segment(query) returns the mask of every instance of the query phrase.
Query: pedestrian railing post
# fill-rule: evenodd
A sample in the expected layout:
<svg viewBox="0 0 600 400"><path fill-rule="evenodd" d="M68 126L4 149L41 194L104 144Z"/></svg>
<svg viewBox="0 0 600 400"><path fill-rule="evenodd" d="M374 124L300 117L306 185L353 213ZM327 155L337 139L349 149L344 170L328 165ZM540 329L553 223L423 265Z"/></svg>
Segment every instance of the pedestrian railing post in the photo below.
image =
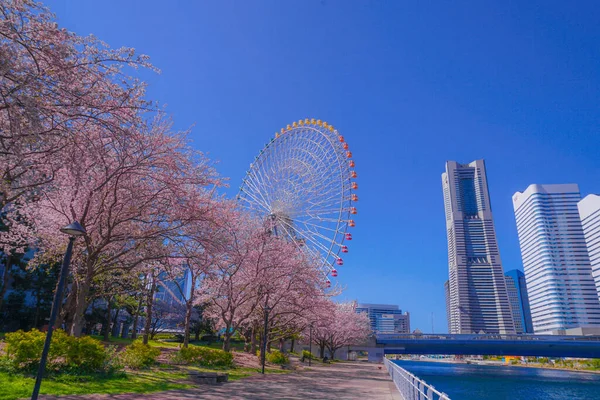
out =
<svg viewBox="0 0 600 400"><path fill-rule="evenodd" d="M401 395L403 400L451 400L445 393L440 392L430 385L386 358L384 358L384 364L388 373Z"/></svg>

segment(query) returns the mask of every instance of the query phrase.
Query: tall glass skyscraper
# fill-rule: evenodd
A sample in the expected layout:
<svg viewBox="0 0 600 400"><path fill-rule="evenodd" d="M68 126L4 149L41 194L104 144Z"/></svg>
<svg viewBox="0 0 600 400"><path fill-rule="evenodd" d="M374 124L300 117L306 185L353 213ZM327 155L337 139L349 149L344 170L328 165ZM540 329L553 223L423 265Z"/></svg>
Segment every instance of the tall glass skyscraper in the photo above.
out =
<svg viewBox="0 0 600 400"><path fill-rule="evenodd" d="M496 239L484 160L477 160L464 165L451 160L446 163L446 172L442 174L448 244L449 264L449 319L450 333L515 333L515 329L507 292L506 284Z"/></svg>
<svg viewBox="0 0 600 400"><path fill-rule="evenodd" d="M506 281L509 299L511 306L516 333L533 333L533 329L525 276L522 271L515 269L505 273L505 277Z"/></svg>
<svg viewBox="0 0 600 400"><path fill-rule="evenodd" d="M534 332L538 334L548 334L574 328L594 327L600 325L600 305L593 277L577 204L581 199L578 184L534 185L529 186L524 192L516 192L513 197L513 203L531 310Z"/></svg>
<svg viewBox="0 0 600 400"><path fill-rule="evenodd" d="M592 270L592 274L594 278L598 295L600 298L600 196L598 195L590 194L583 199L578 203L578 207L586 242Z"/></svg>

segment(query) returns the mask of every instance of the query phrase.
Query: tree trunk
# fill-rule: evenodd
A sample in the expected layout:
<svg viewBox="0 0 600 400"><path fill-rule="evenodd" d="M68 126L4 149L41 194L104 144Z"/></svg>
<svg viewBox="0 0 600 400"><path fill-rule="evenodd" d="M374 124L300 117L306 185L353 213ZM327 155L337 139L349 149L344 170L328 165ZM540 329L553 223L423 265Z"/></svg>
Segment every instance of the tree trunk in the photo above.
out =
<svg viewBox="0 0 600 400"><path fill-rule="evenodd" d="M294 352L295 338L292 338L291 341L291 350L289 351Z"/></svg>
<svg viewBox="0 0 600 400"><path fill-rule="evenodd" d="M320 358L324 358L325 354L325 344L320 343L319 345L320 357Z"/></svg>
<svg viewBox="0 0 600 400"><path fill-rule="evenodd" d="M225 332L223 336L223 350L227 352L230 352L231 342L230 344L232 334L230 326L226 326L226 328Z"/></svg>
<svg viewBox="0 0 600 400"><path fill-rule="evenodd" d="M250 353L254 355L255 353L256 355L257 347L257 341L256 339L257 335L257 331L255 323L254 325L253 323L251 337L251 342Z"/></svg>
<svg viewBox="0 0 600 400"><path fill-rule="evenodd" d="M107 298L106 322L105 327L103 334L103 340L105 341L109 341L109 337L111 322L111 311L112 313L111 306L111 298Z"/></svg>
<svg viewBox="0 0 600 400"><path fill-rule="evenodd" d="M72 336L78 337L81 336L85 312L87 308L87 298L92 281L93 273L93 265L88 262L87 271L84 281L79 285L77 285L77 294L75 299L76 303L72 323L69 332Z"/></svg>
<svg viewBox="0 0 600 400"><path fill-rule="evenodd" d="M139 313L140 315L143 300L143 296L140 296L140 297L137 308L136 309L135 314L133 317L132 340L133 339L134 341L137 337L137 330L139 319Z"/></svg>
<svg viewBox="0 0 600 400"><path fill-rule="evenodd" d="M112 337L118 337L119 335L118 328L119 324L118 321L118 317L120 312L120 308L117 308L113 320L113 326L111 334Z"/></svg>
<svg viewBox="0 0 600 400"><path fill-rule="evenodd" d="M328 346L328 348L330 355L330 360L334 360L335 354L335 352L340 348L333 348Z"/></svg>
<svg viewBox="0 0 600 400"><path fill-rule="evenodd" d="M6 260L4 272L3 276L2 285L0 288L0 311L1 313L5 294L6 294L7 288L10 278L10 272L12 265L12 257L13 256L9 255Z"/></svg>
<svg viewBox="0 0 600 400"><path fill-rule="evenodd" d="M66 295L66 300L64 306L59 311L55 325L55 328L62 327L64 322L65 327L65 331L70 333L72 324L77 294L77 285L73 284L70 291Z"/></svg>
<svg viewBox="0 0 600 400"><path fill-rule="evenodd" d="M284 350L284 344L285 342L283 338L280 338L279 341L279 349L282 353Z"/></svg>
<svg viewBox="0 0 600 400"><path fill-rule="evenodd" d="M186 311L185 320L184 331L184 335L183 348L187 348L189 344L190 334L190 327L192 312L192 303L193 302L189 301L186 304Z"/></svg>
<svg viewBox="0 0 600 400"><path fill-rule="evenodd" d="M33 327L38 328L39 328L39 320L41 305L41 287L39 284L39 280L36 285L35 294L36 300L35 313Z"/></svg>
<svg viewBox="0 0 600 400"><path fill-rule="evenodd" d="M154 272L152 272L150 277L151 281L151 286L147 296L147 309L144 333L143 338L143 343L148 344L150 334L151 334L152 321L152 317L153 295L156 288L156 282L154 278Z"/></svg>
<svg viewBox="0 0 600 400"><path fill-rule="evenodd" d="M186 310L184 330L184 335L183 348L187 348L189 344L190 334L190 327L193 307L194 295L195 283L195 279L192 274L191 285L191 289L189 298L186 303Z"/></svg>

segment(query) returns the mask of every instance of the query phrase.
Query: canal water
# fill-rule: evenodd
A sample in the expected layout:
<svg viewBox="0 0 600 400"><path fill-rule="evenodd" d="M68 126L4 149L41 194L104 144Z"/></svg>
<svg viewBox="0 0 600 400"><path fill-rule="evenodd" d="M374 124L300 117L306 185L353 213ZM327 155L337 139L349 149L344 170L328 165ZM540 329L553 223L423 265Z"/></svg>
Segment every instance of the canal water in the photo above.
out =
<svg viewBox="0 0 600 400"><path fill-rule="evenodd" d="M466 364L458 364L435 362L398 360L394 362L433 386L438 390L445 393L453 400L543 400L600 400L600 374L531 368L500 366L490 366Z"/></svg>

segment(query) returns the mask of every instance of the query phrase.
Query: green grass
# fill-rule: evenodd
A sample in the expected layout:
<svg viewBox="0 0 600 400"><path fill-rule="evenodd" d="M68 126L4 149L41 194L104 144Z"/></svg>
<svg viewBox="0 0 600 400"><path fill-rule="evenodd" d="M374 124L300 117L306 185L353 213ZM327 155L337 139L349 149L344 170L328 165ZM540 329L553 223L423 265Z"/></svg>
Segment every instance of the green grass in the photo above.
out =
<svg viewBox="0 0 600 400"><path fill-rule="evenodd" d="M187 377L186 372L176 371L162 371L150 370L134 373L129 373L125 375L110 377L88 376L76 376L64 375L51 379L44 380L41 387L41 394L61 395L76 394L88 394L145 393L168 390L188 388L192 386L176 382ZM31 397L34 382L34 378L24 376L19 374L13 375L0 371L0 400L12 400Z"/></svg>
<svg viewBox="0 0 600 400"><path fill-rule="evenodd" d="M152 347L162 348L160 347L169 348L176 348L180 346L180 343L175 342L171 341L155 340L149 340L149 345ZM130 338L113 337L111 336L108 343L112 344L125 345L130 345L134 340ZM103 339L103 336L99 335L89 335L93 338L101 341L105 343ZM141 335L138 339L142 339Z"/></svg>
<svg viewBox="0 0 600 400"><path fill-rule="evenodd" d="M208 347L214 349L222 349L223 345L222 341L215 342L211 342L211 343L201 341L197 342L193 341L195 342L190 342L190 345L201 346ZM242 342L232 342L230 343L231 349L235 349L237 351L243 351L244 349L244 343Z"/></svg>
<svg viewBox="0 0 600 400"><path fill-rule="evenodd" d="M133 339L129 338L125 338L115 337L109 336L109 343L125 345L130 345L133 341ZM104 340L103 335L88 335L91 337L100 341L104 342Z"/></svg>

